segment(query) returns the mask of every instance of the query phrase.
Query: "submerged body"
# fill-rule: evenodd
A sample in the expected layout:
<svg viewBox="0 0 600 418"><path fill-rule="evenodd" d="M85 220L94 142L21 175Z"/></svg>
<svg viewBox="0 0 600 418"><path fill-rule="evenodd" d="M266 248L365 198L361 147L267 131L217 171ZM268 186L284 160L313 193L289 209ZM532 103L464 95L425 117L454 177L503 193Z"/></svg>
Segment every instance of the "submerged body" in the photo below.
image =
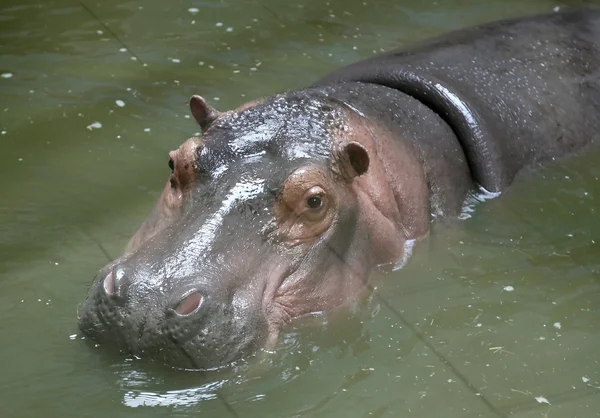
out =
<svg viewBox="0 0 600 418"><path fill-rule="evenodd" d="M314 86L251 102L233 111L219 113L198 96L191 98L191 111L204 132L203 138L191 138L170 155L171 175L156 208L131 241L124 255L100 270L81 309L79 323L83 332L97 341L113 343L127 351L179 367L208 368L225 364L275 342L279 330L296 317L333 308L353 299L365 287L373 267L405 260L407 243L426 236L432 216L457 216L469 191L479 186L494 192L504 190L523 166L549 161L600 140L600 12L585 11L499 22L459 31L415 47L371 58L330 74Z"/></svg>

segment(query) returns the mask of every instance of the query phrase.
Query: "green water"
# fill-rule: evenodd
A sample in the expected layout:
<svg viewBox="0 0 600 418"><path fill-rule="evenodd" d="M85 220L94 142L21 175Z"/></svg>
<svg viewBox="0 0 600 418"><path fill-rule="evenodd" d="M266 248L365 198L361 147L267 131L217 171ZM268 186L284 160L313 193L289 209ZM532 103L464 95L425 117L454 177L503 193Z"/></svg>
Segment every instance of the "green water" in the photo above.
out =
<svg viewBox="0 0 600 418"><path fill-rule="evenodd" d="M297 322L283 333L278 349L250 362L210 374L176 371L95 349L77 336L76 312L97 269L118 254L155 202L168 173L166 154L198 130L186 112L189 95L199 92L222 110L256 97L308 84L334 68L395 46L469 24L594 1L509 0L363 1L354 0L279 2L275 0L187 1L0 1L0 9L0 263L0 417L192 417L600 417L600 149L544 169L527 172L501 198L481 203L468 220L435 224L430 241L421 244L404 270L373 280L376 291L356 305L330 315Z"/></svg>

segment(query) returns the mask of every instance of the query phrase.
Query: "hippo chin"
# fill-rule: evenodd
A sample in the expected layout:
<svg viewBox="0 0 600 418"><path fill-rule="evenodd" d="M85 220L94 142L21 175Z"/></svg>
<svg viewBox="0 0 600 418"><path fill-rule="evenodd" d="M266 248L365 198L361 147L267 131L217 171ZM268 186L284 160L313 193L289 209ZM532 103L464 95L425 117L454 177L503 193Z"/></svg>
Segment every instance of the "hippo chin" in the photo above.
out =
<svg viewBox="0 0 600 418"><path fill-rule="evenodd" d="M377 56L332 73L314 86L266 98L227 112L218 112L198 96L191 97L190 108L203 131L202 138L191 138L169 154L171 174L156 208L132 239L124 255L100 270L80 311L79 325L83 333L96 341L117 346L130 353L183 368L210 368L224 365L276 342L279 330L296 317L341 306L362 292L374 267L406 259L408 244L427 235L431 217L457 217L469 192L478 186L496 192L505 189L522 167L550 161L597 141L600 134L600 13L587 11L555 14L489 24L452 33L413 48Z"/></svg>

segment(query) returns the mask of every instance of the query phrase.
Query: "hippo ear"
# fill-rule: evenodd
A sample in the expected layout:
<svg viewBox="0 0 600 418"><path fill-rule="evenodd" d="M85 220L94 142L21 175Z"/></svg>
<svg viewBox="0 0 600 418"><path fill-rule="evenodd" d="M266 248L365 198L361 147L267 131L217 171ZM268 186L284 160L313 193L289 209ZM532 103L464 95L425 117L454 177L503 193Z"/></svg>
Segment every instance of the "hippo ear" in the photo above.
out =
<svg viewBox="0 0 600 418"><path fill-rule="evenodd" d="M218 111L206 102L204 98L198 95L195 95L191 97L189 105L192 113L197 122L203 131L206 131L210 126L222 113Z"/></svg>
<svg viewBox="0 0 600 418"><path fill-rule="evenodd" d="M347 181L352 181L355 177L361 175L368 171L370 160L367 149L362 145L355 141L344 144L343 146L339 160L340 164L340 171Z"/></svg>

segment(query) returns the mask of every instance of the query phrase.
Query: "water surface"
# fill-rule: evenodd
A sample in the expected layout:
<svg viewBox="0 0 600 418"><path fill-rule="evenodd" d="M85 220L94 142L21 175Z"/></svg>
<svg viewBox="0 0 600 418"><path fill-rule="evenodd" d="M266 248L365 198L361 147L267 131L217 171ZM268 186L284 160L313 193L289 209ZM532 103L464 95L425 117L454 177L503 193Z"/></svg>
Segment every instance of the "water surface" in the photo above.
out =
<svg viewBox="0 0 600 418"><path fill-rule="evenodd" d="M284 332L277 350L246 363L208 374L172 370L96 349L81 341L76 325L77 305L82 301L96 270L121 250L152 207L168 175L167 152L198 131L187 112L188 96L199 92L222 110L250 99L306 85L339 66L452 29L489 20L596 2L536 0L359 1L355 0L281 2L273 0L189 1L128 1L4 0L0 8L0 151L2 157L0 195L0 417L158 417L162 416L269 417L600 417L600 149L546 168L525 172L503 197L478 204L468 220L434 224L431 239L421 244L406 267L397 273L374 277L375 291L355 305L328 315L296 322Z"/></svg>

